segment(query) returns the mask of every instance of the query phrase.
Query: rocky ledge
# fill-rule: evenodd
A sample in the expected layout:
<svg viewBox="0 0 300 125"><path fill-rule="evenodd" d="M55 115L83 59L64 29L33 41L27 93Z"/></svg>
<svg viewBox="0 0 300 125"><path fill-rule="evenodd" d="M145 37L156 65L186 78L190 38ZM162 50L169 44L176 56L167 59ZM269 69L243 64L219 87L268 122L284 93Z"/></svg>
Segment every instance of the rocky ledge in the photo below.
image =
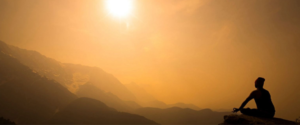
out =
<svg viewBox="0 0 300 125"><path fill-rule="evenodd" d="M287 124L298 124L295 122L291 121L278 118L261 118L255 117L244 115L238 115L234 114L232 115L228 115L224 116L224 123L219 124L221 125L225 125L236 124L247 124L256 125L261 124L270 125Z"/></svg>

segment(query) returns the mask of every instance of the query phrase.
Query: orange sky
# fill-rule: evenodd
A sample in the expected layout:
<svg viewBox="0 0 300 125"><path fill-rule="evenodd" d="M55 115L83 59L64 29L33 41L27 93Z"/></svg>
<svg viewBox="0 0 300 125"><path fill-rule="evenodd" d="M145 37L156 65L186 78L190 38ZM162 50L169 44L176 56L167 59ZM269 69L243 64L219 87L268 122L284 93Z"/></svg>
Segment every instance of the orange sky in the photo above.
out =
<svg viewBox="0 0 300 125"><path fill-rule="evenodd" d="M0 0L0 39L10 44L36 51L62 62L82 64L92 66L97 66L114 75L124 84L133 82L138 83L157 98L167 103L183 102L196 104L200 107L219 108L231 109L233 106L238 107L251 91L255 89L253 83L256 78L260 76L267 78L266 87L271 93L275 104L279 107L287 106L281 102L299 89L300 58L300 23L300 4L298 0L291 0L287 2L276 0L232 0L228 1L204 0L135 0L133 14L125 19L117 19L108 14L101 0ZM291 97L290 102L296 99Z"/></svg>

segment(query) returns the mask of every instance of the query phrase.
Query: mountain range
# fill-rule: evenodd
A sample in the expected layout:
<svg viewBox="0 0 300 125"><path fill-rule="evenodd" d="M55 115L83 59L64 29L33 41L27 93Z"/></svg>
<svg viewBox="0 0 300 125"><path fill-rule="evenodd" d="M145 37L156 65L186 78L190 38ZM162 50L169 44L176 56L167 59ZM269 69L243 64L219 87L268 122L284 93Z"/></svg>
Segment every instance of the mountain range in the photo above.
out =
<svg viewBox="0 0 300 125"><path fill-rule="evenodd" d="M214 112L206 109L202 110L196 106L189 104L180 103L169 105L156 99L137 85L124 85L113 76L96 67L91 67L73 64L68 64L62 63L42 55L38 52L22 49L0 42L0 108L0 115L18 124L31 124L46 123L69 124L136 124L178 124L191 123L195 124L206 123L218 123L222 121L222 115L229 112ZM142 106L144 101L139 101L142 97L150 97L147 101L151 102L149 106ZM138 89L145 92L139 95Z"/></svg>
<svg viewBox="0 0 300 125"><path fill-rule="evenodd" d="M0 115L13 121L17 123L23 123L27 124L32 123L40 123L47 120L53 116L56 112L56 111L65 106L69 103L75 100L77 97L57 82L53 80L50 80L35 73L29 68L21 64L18 60L14 58L10 55L5 54L2 50L8 49L4 46L1 46L0 59L0 101L1 99L0 108Z"/></svg>
<svg viewBox="0 0 300 125"><path fill-rule="evenodd" d="M141 108L137 110L136 111L137 114L144 116L149 119L153 120L161 124L209 124L217 124L222 122L223 120L223 116L226 115L230 114L230 112L215 112L209 109L198 110L194 110L187 108L183 109L185 108L172 107L172 108L163 109L153 108Z"/></svg>
<svg viewBox="0 0 300 125"><path fill-rule="evenodd" d="M103 103L97 100L88 98L79 98L70 104L64 109L55 115L48 123L53 124L149 124L149 125L153 124L153 125L158 123L155 122L147 119L142 116L127 113L123 112L119 112L116 110L107 106Z"/></svg>

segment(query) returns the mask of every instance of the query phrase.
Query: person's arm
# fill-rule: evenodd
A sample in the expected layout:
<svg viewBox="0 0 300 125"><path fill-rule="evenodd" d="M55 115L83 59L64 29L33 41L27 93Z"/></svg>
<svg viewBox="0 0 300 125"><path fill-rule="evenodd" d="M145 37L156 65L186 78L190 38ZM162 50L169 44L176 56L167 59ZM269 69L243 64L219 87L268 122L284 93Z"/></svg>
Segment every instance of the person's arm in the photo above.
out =
<svg viewBox="0 0 300 125"><path fill-rule="evenodd" d="M237 112L244 108L248 102L254 98L255 91L253 92L252 92L248 98L243 102L239 109L236 109L235 107L234 112Z"/></svg>
<svg viewBox="0 0 300 125"><path fill-rule="evenodd" d="M251 97L250 95L242 104L239 109L240 110L244 108L249 101L253 99L252 95Z"/></svg>

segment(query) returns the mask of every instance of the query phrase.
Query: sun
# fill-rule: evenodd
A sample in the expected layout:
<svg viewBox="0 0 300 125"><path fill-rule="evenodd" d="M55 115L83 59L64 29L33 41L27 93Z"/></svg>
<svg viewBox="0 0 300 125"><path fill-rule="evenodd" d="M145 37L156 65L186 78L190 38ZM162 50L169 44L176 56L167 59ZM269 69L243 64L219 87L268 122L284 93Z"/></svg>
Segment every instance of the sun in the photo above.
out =
<svg viewBox="0 0 300 125"><path fill-rule="evenodd" d="M123 18L129 16L131 14L133 7L133 0L106 0L106 7L111 15L112 15L119 18Z"/></svg>

